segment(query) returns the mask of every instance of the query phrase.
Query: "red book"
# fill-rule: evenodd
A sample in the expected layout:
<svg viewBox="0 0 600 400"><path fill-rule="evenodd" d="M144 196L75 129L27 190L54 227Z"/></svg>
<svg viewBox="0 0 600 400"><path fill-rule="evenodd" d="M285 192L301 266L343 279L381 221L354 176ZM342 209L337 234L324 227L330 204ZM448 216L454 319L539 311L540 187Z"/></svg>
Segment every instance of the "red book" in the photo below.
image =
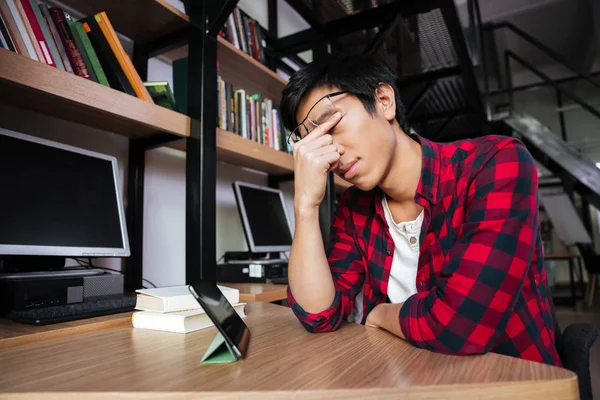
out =
<svg viewBox="0 0 600 400"><path fill-rule="evenodd" d="M35 14L29 1L30 0L20 0L20 2L35 36L38 43L44 56L44 59L47 64L52 66L56 68L56 65L51 55L47 44L45 38L39 25Z"/></svg>
<svg viewBox="0 0 600 400"><path fill-rule="evenodd" d="M63 43L66 52L74 72L77 75L91 80L91 77L82 55L75 42L70 29L69 28L63 10L57 7L50 7L49 9L50 13L58 31L60 38Z"/></svg>

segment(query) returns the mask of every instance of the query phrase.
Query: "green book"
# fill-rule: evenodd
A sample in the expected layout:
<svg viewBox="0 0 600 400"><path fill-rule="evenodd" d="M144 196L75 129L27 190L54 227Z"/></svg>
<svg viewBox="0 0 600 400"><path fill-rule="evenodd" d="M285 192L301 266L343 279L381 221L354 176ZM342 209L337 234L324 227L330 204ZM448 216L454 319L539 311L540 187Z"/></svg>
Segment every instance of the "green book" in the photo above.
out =
<svg viewBox="0 0 600 400"><path fill-rule="evenodd" d="M99 82L90 60L86 51L85 50L83 43L77 32L76 23L68 12L64 12L65 18L73 37L77 47L81 54L87 69L90 75L91 80L96 81L94 82Z"/></svg>
<svg viewBox="0 0 600 400"><path fill-rule="evenodd" d="M82 22L76 21L78 22L74 22L75 32L74 36L80 40L82 44L80 51L82 54L86 54L90 62L91 68L88 68L88 72L96 74L97 82L108 87L110 87L106 76L103 70L94 48L90 41L84 28Z"/></svg>
<svg viewBox="0 0 600 400"><path fill-rule="evenodd" d="M156 82L144 82L144 85L148 91L154 103L163 107L173 110L175 110L175 100L174 98L168 82L166 81L160 81Z"/></svg>
<svg viewBox="0 0 600 400"><path fill-rule="evenodd" d="M178 112L187 115L187 98L188 64L188 58L186 57L173 61L172 65L173 69L173 75L174 95L176 110Z"/></svg>

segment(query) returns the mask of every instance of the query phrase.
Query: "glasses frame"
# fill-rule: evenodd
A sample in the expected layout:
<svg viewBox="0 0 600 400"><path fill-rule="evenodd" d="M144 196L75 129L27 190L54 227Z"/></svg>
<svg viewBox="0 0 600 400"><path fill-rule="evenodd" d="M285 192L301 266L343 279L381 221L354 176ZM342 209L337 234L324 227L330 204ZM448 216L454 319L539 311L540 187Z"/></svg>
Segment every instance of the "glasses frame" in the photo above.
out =
<svg viewBox="0 0 600 400"><path fill-rule="evenodd" d="M308 130L304 124L307 119L312 111L322 100L326 98L330 99L333 97L348 93L348 91L338 91L336 92L330 93L324 96L314 103L307 113L305 118L291 131L288 137L288 143L291 145L300 141L303 138L299 135L295 134L299 129L303 125L307 132ZM299 139L295 139L295 137L300 137Z"/></svg>

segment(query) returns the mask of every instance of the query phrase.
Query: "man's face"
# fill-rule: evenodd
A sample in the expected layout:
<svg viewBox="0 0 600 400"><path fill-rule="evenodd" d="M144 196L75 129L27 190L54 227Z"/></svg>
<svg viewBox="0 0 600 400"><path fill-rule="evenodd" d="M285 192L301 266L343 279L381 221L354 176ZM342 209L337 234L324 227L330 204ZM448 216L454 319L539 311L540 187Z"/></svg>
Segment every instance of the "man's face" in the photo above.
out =
<svg viewBox="0 0 600 400"><path fill-rule="evenodd" d="M331 105L343 115L336 126L330 132L334 143L343 149L339 164L335 167L334 172L341 177L361 189L366 191L372 189L380 183L388 173L397 138L390 122L394 120L395 114L395 104L393 100L393 89L390 98L386 96L385 90L376 97L376 111L373 115L369 114L359 99L354 95L347 93L319 100L328 94L338 92L337 88L326 87L312 90L302 101L296 115L296 122L304 120L311 108L316 104L309 115L317 118L326 112ZM310 131L316 127L308 120L304 124Z"/></svg>

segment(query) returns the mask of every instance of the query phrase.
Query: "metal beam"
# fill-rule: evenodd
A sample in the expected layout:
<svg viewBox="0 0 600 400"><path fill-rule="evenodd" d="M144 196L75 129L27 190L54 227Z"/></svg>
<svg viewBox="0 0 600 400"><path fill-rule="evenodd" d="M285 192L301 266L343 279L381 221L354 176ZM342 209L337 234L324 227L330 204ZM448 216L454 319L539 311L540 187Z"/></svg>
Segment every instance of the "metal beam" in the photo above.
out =
<svg viewBox="0 0 600 400"><path fill-rule="evenodd" d="M414 100L410 103L406 109L406 114L408 120L417 107L418 109L419 105L421 105L425 98L427 94L433 85L435 83L432 81L428 81L430 82L426 83L419 93L417 95Z"/></svg>
<svg viewBox="0 0 600 400"><path fill-rule="evenodd" d="M364 55L371 56L377 52L380 47L395 29L400 21L400 15L398 15L386 25L380 29L364 51Z"/></svg>
<svg viewBox="0 0 600 400"><path fill-rule="evenodd" d="M290 52L296 53L311 49L315 42L322 41L359 31L375 27L387 23L398 14L405 17L420 13L426 12L438 7L440 3L445 3L445 1L439 0L424 0L420 1L396 1L389 4L382 5L362 12L324 23L321 27L315 27L278 39L274 46L277 51ZM287 0L290 5L299 1L297 0Z"/></svg>
<svg viewBox="0 0 600 400"><path fill-rule="evenodd" d="M210 25L207 32L208 36L216 38L219 32L222 28L229 17L230 14L232 13L238 2L238 0L226 0L225 3L217 13L213 21L209 21Z"/></svg>
<svg viewBox="0 0 600 400"><path fill-rule="evenodd" d="M143 247L144 185L145 163L145 148L140 144L139 139L129 139L129 146L127 194L127 209L126 211L128 234L131 255L125 261L125 266L124 287L127 292L133 292L138 289L142 289L143 271Z"/></svg>
<svg viewBox="0 0 600 400"><path fill-rule="evenodd" d="M217 87L215 83L217 78L216 62L217 54L217 38L208 35L208 24L217 13L216 2L209 0L190 1L190 26L188 81L188 114L191 119L190 135L187 139L186 176L186 284L191 284L199 280L216 282L216 149L216 125L217 105L214 100L217 96Z"/></svg>
<svg viewBox="0 0 600 400"><path fill-rule="evenodd" d="M483 129L487 120L481 96L475 76L472 63L466 45L462 28L454 2L449 1L443 3L441 10L447 29L453 44L454 49L459 61L459 65L462 70L463 83L465 88L466 99L468 106L473 108L479 115Z"/></svg>
<svg viewBox="0 0 600 400"><path fill-rule="evenodd" d="M141 50L150 58L155 57L170 51L181 47L188 43L189 34L188 29L184 29L177 31L160 38L152 42L146 43L141 45Z"/></svg>

